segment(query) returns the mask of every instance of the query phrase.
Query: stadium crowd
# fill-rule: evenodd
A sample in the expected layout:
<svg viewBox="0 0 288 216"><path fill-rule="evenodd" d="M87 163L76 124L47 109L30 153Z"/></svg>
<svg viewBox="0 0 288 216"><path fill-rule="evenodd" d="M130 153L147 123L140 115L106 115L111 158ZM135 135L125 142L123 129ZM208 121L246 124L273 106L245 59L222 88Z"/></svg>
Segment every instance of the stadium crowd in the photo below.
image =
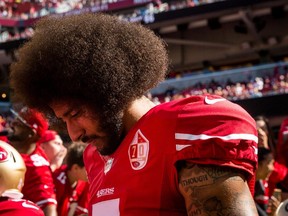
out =
<svg viewBox="0 0 288 216"><path fill-rule="evenodd" d="M206 83L199 82L189 88L183 89L170 88L161 94L156 95L148 94L149 98L155 103L157 104L170 101L176 99L187 97L192 95L215 94L228 99L232 101L244 99L251 98L266 96L271 95L288 93L288 69L286 65L283 69L283 73L279 73L279 67L275 67L273 73L264 77L258 76L252 79L240 82L236 82L231 79L225 80L227 81L218 82L213 79Z"/></svg>
<svg viewBox="0 0 288 216"><path fill-rule="evenodd" d="M23 20L36 19L48 15L71 13L87 12L87 7L90 12L100 11L105 11L109 9L108 4L120 2L117 0L53 0L37 0L33 1L29 0L5 0L0 2L0 19L8 19ZM155 0L150 3L143 6L142 5L132 10L130 8L125 12L115 13L119 18L125 20L133 22L140 22L149 23L154 21L154 14L180 9L188 7L192 7L203 4L213 3L220 0L192 0L170 1ZM30 39L34 32L31 26L32 23L20 27L16 26L6 26L2 22L2 27L0 30L0 43L22 39Z"/></svg>
<svg viewBox="0 0 288 216"><path fill-rule="evenodd" d="M120 2L119 0L34 0L36 1L28 0L5 0L0 2L0 17L22 19L26 19L35 18L46 15L50 14L54 14L63 13L73 10L77 10L89 7L99 7L102 5ZM220 0L183 0L177 1L153 0L150 5L146 7L154 13L158 13L173 10L175 10L187 7L192 7L203 4L212 3ZM139 12L145 8L142 8L135 13L141 13Z"/></svg>

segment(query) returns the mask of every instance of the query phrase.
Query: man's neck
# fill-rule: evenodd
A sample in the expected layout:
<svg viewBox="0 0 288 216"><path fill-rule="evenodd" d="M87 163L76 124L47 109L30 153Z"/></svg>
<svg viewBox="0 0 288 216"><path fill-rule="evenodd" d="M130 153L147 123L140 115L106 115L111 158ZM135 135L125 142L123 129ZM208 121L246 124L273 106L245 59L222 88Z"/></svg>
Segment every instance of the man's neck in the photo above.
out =
<svg viewBox="0 0 288 216"><path fill-rule="evenodd" d="M76 176L75 172L74 174L72 170L67 170L67 176L69 183L72 188L75 188L76 185L78 180L75 176Z"/></svg>
<svg viewBox="0 0 288 216"><path fill-rule="evenodd" d="M124 111L123 120L124 129L125 133L129 133L128 132L138 121L143 116L152 108L156 105L146 97L144 96L139 99L133 101L128 108Z"/></svg>

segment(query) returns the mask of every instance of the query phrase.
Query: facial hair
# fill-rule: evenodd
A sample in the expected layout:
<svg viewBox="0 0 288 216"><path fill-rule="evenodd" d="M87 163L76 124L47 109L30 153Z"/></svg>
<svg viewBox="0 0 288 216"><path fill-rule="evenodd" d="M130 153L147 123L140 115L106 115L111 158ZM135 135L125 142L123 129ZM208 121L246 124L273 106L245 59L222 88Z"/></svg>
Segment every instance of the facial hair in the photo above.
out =
<svg viewBox="0 0 288 216"><path fill-rule="evenodd" d="M115 152L117 148L118 148L125 136L122 131L122 118L118 115L112 115L114 116L110 116L104 120L104 117L101 118L100 121L103 124L100 124L101 131L103 131L106 136L101 138L103 143L104 143L102 147L97 149L100 154L103 155L110 155ZM83 137L82 141L84 142L92 138L93 140L93 137Z"/></svg>
<svg viewBox="0 0 288 216"><path fill-rule="evenodd" d="M24 138L23 135L19 134L18 135L14 133L12 133L7 136L7 137L10 142L20 142L24 141L27 137Z"/></svg>

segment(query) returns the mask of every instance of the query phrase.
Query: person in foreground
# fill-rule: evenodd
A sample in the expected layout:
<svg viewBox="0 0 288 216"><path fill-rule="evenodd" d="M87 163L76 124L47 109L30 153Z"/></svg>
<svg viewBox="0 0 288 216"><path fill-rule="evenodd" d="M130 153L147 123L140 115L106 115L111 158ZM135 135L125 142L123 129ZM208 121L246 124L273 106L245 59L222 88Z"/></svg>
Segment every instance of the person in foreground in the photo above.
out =
<svg viewBox="0 0 288 216"><path fill-rule="evenodd" d="M255 181L257 137L255 122L251 116L241 107L218 96L194 96L156 106L143 95L164 79L168 68L168 58L164 43L151 31L138 24L121 21L115 17L103 14L81 14L61 18L49 17L45 18L38 23L33 38L19 50L19 60L11 66L11 84L16 98L46 114L52 120L64 122L72 140L89 143L84 152L84 161L90 185L90 200L89 215L130 216L159 215L163 216L202 215L257 215L252 193Z"/></svg>
<svg viewBox="0 0 288 216"><path fill-rule="evenodd" d="M270 176L274 169L274 159L273 152L269 149L263 146L258 148L258 167L256 171L256 175L255 190L254 198L259 216L275 215L275 212L279 205L281 201L278 197L273 196L269 196L269 184L268 180Z"/></svg>
<svg viewBox="0 0 288 216"><path fill-rule="evenodd" d="M21 155L25 163L27 169L25 175L24 185L21 192L24 194L23 198L31 201L38 205L43 211L46 216L57 216L57 209L56 211L57 204L52 172L48 160L45 153L38 142L40 138L49 127L47 120L43 116L42 114L35 110L27 107L23 107L18 111L11 109L14 118L11 123L10 128L12 132L8 134L8 141Z"/></svg>
<svg viewBox="0 0 288 216"><path fill-rule="evenodd" d="M22 199L23 195L21 192L23 185L25 176L26 168L25 164L21 156L16 149L9 144L2 141L0 141L0 215L3 216L44 216L43 211L34 203L26 199Z"/></svg>

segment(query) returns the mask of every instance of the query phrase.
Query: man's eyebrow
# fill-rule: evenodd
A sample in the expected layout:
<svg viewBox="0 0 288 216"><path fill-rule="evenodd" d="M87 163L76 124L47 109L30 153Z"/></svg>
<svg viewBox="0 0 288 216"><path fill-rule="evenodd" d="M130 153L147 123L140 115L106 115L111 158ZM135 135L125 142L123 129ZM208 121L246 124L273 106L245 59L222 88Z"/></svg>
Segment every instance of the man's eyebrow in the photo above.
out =
<svg viewBox="0 0 288 216"><path fill-rule="evenodd" d="M57 117L58 120L63 120L63 118L67 117L72 111L74 108L72 107L70 108L64 112L62 116Z"/></svg>
<svg viewBox="0 0 288 216"><path fill-rule="evenodd" d="M69 108L65 113L64 113L62 117L66 117L73 111L74 107Z"/></svg>

